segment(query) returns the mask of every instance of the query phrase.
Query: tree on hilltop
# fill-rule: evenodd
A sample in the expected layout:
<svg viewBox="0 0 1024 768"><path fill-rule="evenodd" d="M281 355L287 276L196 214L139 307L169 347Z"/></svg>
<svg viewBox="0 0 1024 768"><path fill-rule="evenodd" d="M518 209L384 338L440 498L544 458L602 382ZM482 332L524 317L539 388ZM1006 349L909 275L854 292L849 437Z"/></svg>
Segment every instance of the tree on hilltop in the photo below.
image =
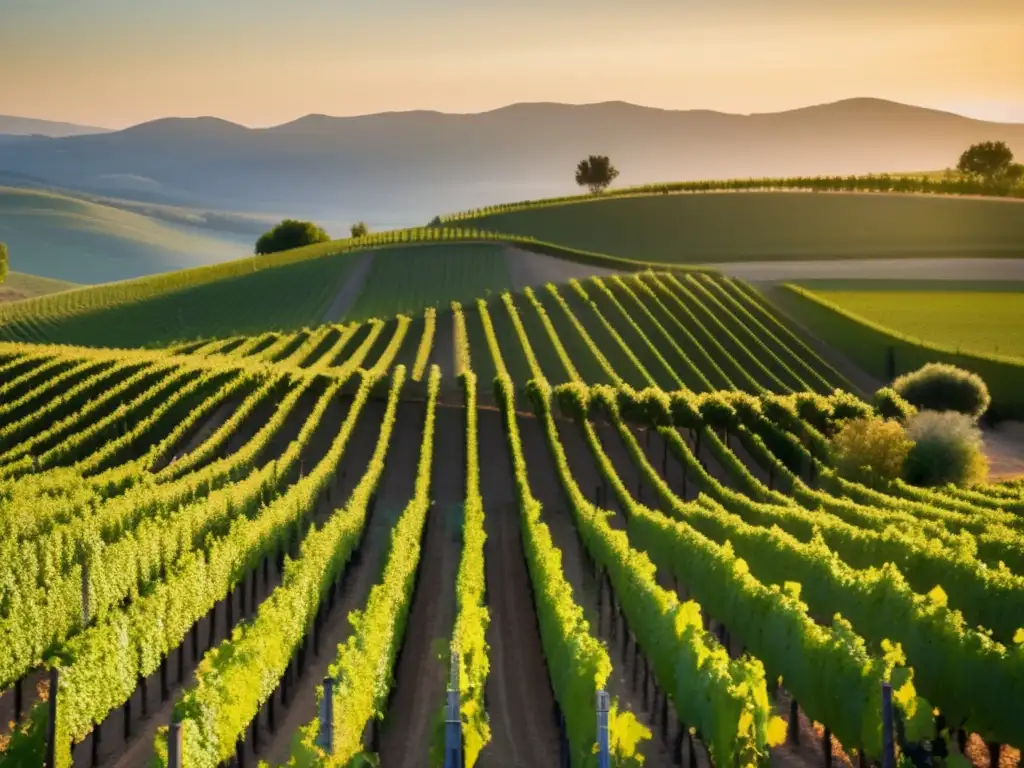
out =
<svg viewBox="0 0 1024 768"><path fill-rule="evenodd" d="M368 235L369 231L368 225L365 222L361 221L350 226L351 237L354 238L364 237Z"/></svg>
<svg viewBox="0 0 1024 768"><path fill-rule="evenodd" d="M328 242L330 238L326 231L311 222L291 219L286 219L258 239L255 248L255 252L260 255L274 253L317 243Z"/></svg>
<svg viewBox="0 0 1024 768"><path fill-rule="evenodd" d="M607 156L591 155L585 160L581 161L577 166L575 178L578 185L588 187L592 193L596 194L603 191L619 175L619 171L613 166Z"/></svg>
<svg viewBox="0 0 1024 768"><path fill-rule="evenodd" d="M0 284L5 281L8 274L9 266L9 258L7 246L2 242L0 242Z"/></svg>
<svg viewBox="0 0 1024 768"><path fill-rule="evenodd" d="M963 152L957 165L957 170L969 176L978 177L991 184L1006 182L1013 184L1019 183L1024 177L1024 166L1014 162L1014 155L1006 143L1001 141L993 142L976 143Z"/></svg>

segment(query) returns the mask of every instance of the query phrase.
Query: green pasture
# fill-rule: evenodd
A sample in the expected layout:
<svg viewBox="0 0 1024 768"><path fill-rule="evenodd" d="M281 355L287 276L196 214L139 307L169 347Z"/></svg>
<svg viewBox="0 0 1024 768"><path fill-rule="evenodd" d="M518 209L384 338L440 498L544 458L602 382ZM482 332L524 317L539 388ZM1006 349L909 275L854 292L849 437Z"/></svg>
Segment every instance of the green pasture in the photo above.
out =
<svg viewBox="0 0 1024 768"><path fill-rule="evenodd" d="M844 309L881 325L889 327L910 338L967 353L992 354L1024 358L1024 282L962 282L872 281L866 280L853 282L831 281L821 284L810 281L800 284Z"/></svg>
<svg viewBox="0 0 1024 768"><path fill-rule="evenodd" d="M470 218L459 224L535 238L573 248L640 260L686 264L710 264L734 261L887 257L992 256L1024 256L1024 203L1005 200L985 200L947 196L852 193L779 192L716 192L618 197L534 207Z"/></svg>
<svg viewBox="0 0 1024 768"><path fill-rule="evenodd" d="M825 343L835 348L881 383L930 362L949 363L978 373L986 382L994 399L989 413L996 418L1024 418L1024 346L1024 292L1005 288L1021 288L1021 283L1004 284L1002 290L993 284L982 284L983 290L969 290L966 284L915 290L892 285L900 281L858 281L844 290L836 290L841 281L808 282L805 286L789 284L770 289L769 296L778 307ZM874 290L863 290L867 282L883 283ZM980 349L998 344L1000 352ZM1018 357L1009 353L1016 349Z"/></svg>

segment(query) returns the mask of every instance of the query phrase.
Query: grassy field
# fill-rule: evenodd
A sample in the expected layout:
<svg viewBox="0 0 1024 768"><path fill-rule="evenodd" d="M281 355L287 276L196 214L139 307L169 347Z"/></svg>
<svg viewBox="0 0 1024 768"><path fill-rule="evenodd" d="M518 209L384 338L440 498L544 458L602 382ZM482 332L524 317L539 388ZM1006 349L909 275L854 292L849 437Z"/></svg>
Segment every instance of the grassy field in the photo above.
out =
<svg viewBox="0 0 1024 768"><path fill-rule="evenodd" d="M839 304L821 286L836 288L836 281L821 281L816 289L790 284L771 288L768 295L774 303L825 343L835 348L880 382L932 362L949 363L978 373L988 385L994 401L988 413L996 418L1024 419L1024 359L1001 351L1011 345L1020 350L1022 317L1020 308L1021 293L1013 291L951 291L962 296L956 305L953 298L943 298L934 290L903 291L898 301L883 291L883 298L862 297L846 298L863 291L830 291L844 302L861 302L875 318L854 311L848 303ZM1000 344L1000 354L958 347L957 340L968 338ZM916 315L931 312L931 328ZM914 328L925 337L912 334L907 328ZM910 308L900 308L901 302Z"/></svg>
<svg viewBox="0 0 1024 768"><path fill-rule="evenodd" d="M10 272L0 287L0 302L16 301L50 294L79 287L78 284L65 281L17 272Z"/></svg>
<svg viewBox="0 0 1024 768"><path fill-rule="evenodd" d="M0 240L9 246L12 267L55 279L94 284L219 262L251 252L251 236L218 234L160 220L138 213L67 196L32 190L0 187Z"/></svg>
<svg viewBox="0 0 1024 768"><path fill-rule="evenodd" d="M387 248L374 253L372 267L362 291L352 308L345 316L345 320L361 320L371 317L384 317L400 313L420 313L428 306L446 308L451 301L467 301L512 288L512 279L506 266L504 245L497 244L456 244L428 245Z"/></svg>
<svg viewBox="0 0 1024 768"><path fill-rule="evenodd" d="M951 284L947 281L804 281L800 284L824 298L853 313L895 330L909 337L970 353L995 354L1024 358L1024 282L959 282Z"/></svg>
<svg viewBox="0 0 1024 768"><path fill-rule="evenodd" d="M688 194L621 198L539 207L469 219L464 225L529 236L570 247L651 261L700 264L734 261L785 259L816 259L919 256L1024 256L1024 205L1009 201L885 194L772 193L736 193Z"/></svg>

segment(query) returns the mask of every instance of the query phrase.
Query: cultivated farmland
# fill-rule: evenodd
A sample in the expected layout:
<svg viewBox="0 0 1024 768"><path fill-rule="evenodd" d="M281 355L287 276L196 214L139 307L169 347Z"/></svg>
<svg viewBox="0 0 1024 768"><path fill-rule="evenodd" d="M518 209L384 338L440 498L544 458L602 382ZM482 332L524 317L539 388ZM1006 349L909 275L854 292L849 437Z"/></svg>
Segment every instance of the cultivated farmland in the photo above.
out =
<svg viewBox="0 0 1024 768"><path fill-rule="evenodd" d="M0 343L0 720L15 722L0 747L0 766L53 765L167 765L180 745L182 765L349 765L363 752L380 753L386 767L441 764L449 665L456 668L465 765L596 766L595 700L602 689L612 696L609 726L615 765L644 756L646 766L855 763L886 760L881 700L888 683L904 751L940 732L943 747L978 764L1017 764L1024 731L1024 586L1024 496L1018 484L923 490L896 480L867 486L839 477L829 459L827 437L848 420L873 412L841 374L749 285L712 275L676 271L610 275L470 300L395 317L189 342L166 350L127 351Z"/></svg>
<svg viewBox="0 0 1024 768"><path fill-rule="evenodd" d="M1024 358L1024 283L1010 281L957 283L932 281L836 281L832 282L802 282L803 287L849 311L908 336L968 353L987 354Z"/></svg>
<svg viewBox="0 0 1024 768"><path fill-rule="evenodd" d="M652 194L579 200L563 204L536 204L454 220L454 224L522 235L575 248L642 260L689 265L784 259L836 259L840 258L1024 256L1024 209L1019 201L907 195L755 191L747 193Z"/></svg>

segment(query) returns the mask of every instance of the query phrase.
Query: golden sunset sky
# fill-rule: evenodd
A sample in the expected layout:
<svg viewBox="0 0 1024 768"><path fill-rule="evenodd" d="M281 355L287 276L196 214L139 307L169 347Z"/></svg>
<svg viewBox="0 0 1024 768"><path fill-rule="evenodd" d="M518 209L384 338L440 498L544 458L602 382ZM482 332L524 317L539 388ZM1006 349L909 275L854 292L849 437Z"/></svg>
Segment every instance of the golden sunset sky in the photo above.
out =
<svg viewBox="0 0 1024 768"><path fill-rule="evenodd" d="M618 100L671 109L709 109L741 113L775 111L863 95L946 109L985 119L1024 122L1024 0L518 0L289 0L0 0L0 113L118 128L163 116L213 115L251 126L277 125L308 113L343 115L413 109L474 113L521 101L592 102Z"/></svg>

